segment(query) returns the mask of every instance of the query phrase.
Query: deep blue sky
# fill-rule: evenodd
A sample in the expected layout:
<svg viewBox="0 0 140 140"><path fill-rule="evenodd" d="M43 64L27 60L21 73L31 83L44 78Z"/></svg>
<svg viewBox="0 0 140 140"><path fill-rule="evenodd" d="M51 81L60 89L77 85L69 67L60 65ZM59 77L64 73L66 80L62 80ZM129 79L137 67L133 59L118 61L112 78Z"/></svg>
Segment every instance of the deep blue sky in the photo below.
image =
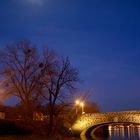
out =
<svg viewBox="0 0 140 140"><path fill-rule="evenodd" d="M60 55L69 56L73 65L79 69L80 77L85 81L84 84L85 89L93 91L92 99L98 103L102 111L116 111L134 109L140 109L140 0L0 0L0 45L2 46L9 42L27 38L32 40L35 43L45 45L56 50Z"/></svg>

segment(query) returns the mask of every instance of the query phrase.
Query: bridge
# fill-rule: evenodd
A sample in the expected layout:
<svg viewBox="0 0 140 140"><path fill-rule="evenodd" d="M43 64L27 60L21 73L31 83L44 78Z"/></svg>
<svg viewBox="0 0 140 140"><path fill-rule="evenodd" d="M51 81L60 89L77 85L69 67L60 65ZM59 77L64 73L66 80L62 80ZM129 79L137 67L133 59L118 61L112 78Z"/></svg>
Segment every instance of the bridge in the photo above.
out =
<svg viewBox="0 0 140 140"><path fill-rule="evenodd" d="M125 123L136 123L140 124L140 110L134 110L132 111L113 112L110 112L100 113L84 114L79 117L73 125L72 128L72 130L80 133L85 130L86 130L91 127L95 125L106 123L122 123L120 122Z"/></svg>

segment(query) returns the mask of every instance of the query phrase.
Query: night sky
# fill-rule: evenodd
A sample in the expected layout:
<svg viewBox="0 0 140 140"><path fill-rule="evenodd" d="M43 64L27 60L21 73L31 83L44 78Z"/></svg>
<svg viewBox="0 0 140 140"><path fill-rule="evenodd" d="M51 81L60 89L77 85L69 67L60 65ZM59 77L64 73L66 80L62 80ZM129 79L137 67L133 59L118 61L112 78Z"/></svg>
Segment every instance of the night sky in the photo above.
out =
<svg viewBox="0 0 140 140"><path fill-rule="evenodd" d="M23 39L29 39L36 44L42 49L44 45L54 49L61 55L69 57L73 66L79 69L80 77L84 82L81 90L89 90L93 92L91 97L93 101L97 102L102 111L116 111L136 109L140 109L140 0L0 0L0 44L1 48L6 44L12 41L15 41Z"/></svg>

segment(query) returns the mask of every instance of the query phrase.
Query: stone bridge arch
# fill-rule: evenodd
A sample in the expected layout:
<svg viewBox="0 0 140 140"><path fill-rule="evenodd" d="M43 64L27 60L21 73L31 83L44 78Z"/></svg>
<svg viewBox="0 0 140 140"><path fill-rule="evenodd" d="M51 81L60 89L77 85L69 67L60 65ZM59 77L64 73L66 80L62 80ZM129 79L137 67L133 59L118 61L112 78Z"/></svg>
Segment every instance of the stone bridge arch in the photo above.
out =
<svg viewBox="0 0 140 140"><path fill-rule="evenodd" d="M140 110L135 110L133 111L129 111L117 112L113 112L97 113L89 114L85 114L78 118L76 122L73 124L72 129L74 131L76 131L80 133L85 130L95 125L106 123L111 123L115 122L115 123L119 122L119 123L123 122L124 124L124 122L133 123L139 123L140 125Z"/></svg>

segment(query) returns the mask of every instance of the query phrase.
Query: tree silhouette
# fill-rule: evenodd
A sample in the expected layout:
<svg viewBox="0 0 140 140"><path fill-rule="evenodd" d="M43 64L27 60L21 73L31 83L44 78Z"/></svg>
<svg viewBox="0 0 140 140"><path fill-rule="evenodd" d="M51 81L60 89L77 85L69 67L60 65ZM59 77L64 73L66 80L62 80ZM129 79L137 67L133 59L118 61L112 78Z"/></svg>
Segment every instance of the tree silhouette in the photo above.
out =
<svg viewBox="0 0 140 140"><path fill-rule="evenodd" d="M75 84L78 80L78 73L76 69L72 67L68 58L61 58L57 56L54 52L47 50L47 52L44 56L44 64L42 70L42 80L44 87L43 97L45 98L49 105L49 129L48 134L52 134L51 133L53 130L54 121L55 105L60 102L64 100L65 94L66 96L68 92L73 90L75 88Z"/></svg>
<svg viewBox="0 0 140 140"><path fill-rule="evenodd" d="M35 48L29 41L24 41L20 41L19 42L8 45L5 47L4 51L2 51L0 55L1 67L1 75L3 80L2 84L4 91L5 94L10 96L13 95L17 97L24 106L25 118L28 119L31 117L31 105L37 100L39 96L39 92L38 92L40 88L38 82L41 76L40 73L39 60L39 56L36 49Z"/></svg>

